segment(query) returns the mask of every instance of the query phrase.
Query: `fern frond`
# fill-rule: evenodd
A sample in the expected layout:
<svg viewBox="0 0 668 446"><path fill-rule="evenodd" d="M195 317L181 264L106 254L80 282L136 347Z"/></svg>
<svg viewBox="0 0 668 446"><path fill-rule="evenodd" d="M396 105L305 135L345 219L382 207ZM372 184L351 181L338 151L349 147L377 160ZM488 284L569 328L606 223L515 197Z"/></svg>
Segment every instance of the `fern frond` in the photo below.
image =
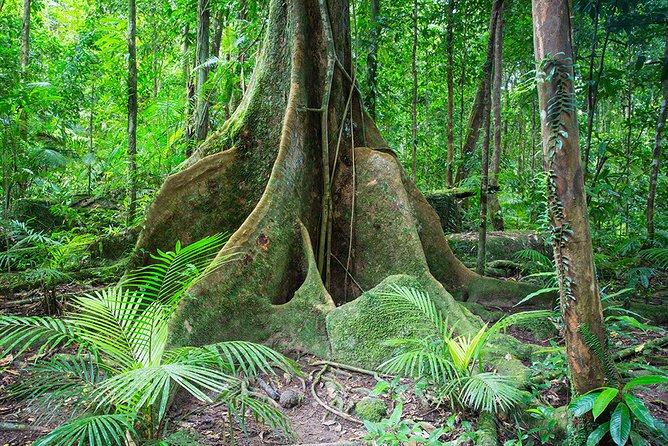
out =
<svg viewBox="0 0 668 446"><path fill-rule="evenodd" d="M598 337L594 335L586 324L583 324L578 327L578 331L581 335L585 343L592 351L602 364L604 367L606 378L608 382L614 385L619 383L619 374L614 362L610 356L607 348L602 345Z"/></svg>

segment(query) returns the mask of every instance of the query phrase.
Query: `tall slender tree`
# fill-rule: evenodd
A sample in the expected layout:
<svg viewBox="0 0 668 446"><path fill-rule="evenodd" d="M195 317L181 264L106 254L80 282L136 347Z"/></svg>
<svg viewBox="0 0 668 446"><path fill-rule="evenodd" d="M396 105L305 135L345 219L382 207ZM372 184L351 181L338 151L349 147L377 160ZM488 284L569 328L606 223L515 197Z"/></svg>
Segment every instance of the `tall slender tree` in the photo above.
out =
<svg viewBox="0 0 668 446"><path fill-rule="evenodd" d="M501 207L497 196L499 171L500 171L501 149L502 124L501 115L501 98L503 47L503 15L505 7L500 7L499 16L495 32L494 51L494 73L491 100L494 122L494 140L489 177L489 213L493 228L497 231L504 231L504 224Z"/></svg>
<svg viewBox="0 0 668 446"><path fill-rule="evenodd" d="M377 87L377 71L378 65L377 61L378 49L378 45L380 38L380 0L370 0L370 25L371 27L369 45L367 56L367 75L365 105L368 112L372 119L376 119Z"/></svg>
<svg viewBox="0 0 668 446"><path fill-rule="evenodd" d="M136 213L137 185L136 159L137 149L137 116L138 106L137 83L137 64L136 41L136 0L128 0L128 35L127 39L128 51L128 76L127 80L128 94L128 136L127 159L127 174L128 178L127 187L128 208L127 219L129 223L133 221Z"/></svg>
<svg viewBox="0 0 668 446"><path fill-rule="evenodd" d="M210 21L210 0L198 0L197 38L196 61L197 72L196 81L196 127L195 132L197 141L200 142L205 140L208 134L209 128L209 114L210 106L208 94L205 90L205 85L208 79L208 68L206 63L209 57Z"/></svg>
<svg viewBox="0 0 668 446"><path fill-rule="evenodd" d="M446 178L446 184L449 188L453 186L453 171L454 149L454 137L453 133L454 123L454 96L453 73L454 31L455 0L450 0L448 6L448 14L446 34L447 70L447 155Z"/></svg>
<svg viewBox="0 0 668 446"><path fill-rule="evenodd" d="M659 116L657 122L650 172L650 178L646 217L647 217L647 236L649 240L653 240L654 236L654 216L655 200L658 176L660 165L662 148L665 143L663 136L666 121L668 114L668 20L666 23L666 39L664 47L664 58L661 72L662 92L662 99Z"/></svg>
<svg viewBox="0 0 668 446"><path fill-rule="evenodd" d="M589 226L583 174L580 158L578 127L574 92L569 0L532 0L534 34L534 47L539 76L538 90L543 142L543 164L548 176L548 202L555 262L560 291L561 309L565 327L565 337L568 361L574 390L581 394L605 384L605 366L585 337L594 336L602 348L606 349L606 337L600 296L594 269L592 242Z"/></svg>
<svg viewBox="0 0 668 446"><path fill-rule="evenodd" d="M418 0L414 0L413 9L413 35L412 58L412 77L413 81L412 104L411 112L412 120L412 150L411 170L413 182L416 181L417 169L417 104L418 84L417 63L418 29Z"/></svg>
<svg viewBox="0 0 668 446"><path fill-rule="evenodd" d="M454 184L458 184L464 179L468 177L471 169L477 143L479 139L480 131L483 123L484 107L485 98L490 88L493 65L494 53L494 44L496 24L503 1L504 0L493 0L489 29L489 35L486 52L486 55L479 84L469 118L468 129L465 142L461 152L462 161L457 170Z"/></svg>

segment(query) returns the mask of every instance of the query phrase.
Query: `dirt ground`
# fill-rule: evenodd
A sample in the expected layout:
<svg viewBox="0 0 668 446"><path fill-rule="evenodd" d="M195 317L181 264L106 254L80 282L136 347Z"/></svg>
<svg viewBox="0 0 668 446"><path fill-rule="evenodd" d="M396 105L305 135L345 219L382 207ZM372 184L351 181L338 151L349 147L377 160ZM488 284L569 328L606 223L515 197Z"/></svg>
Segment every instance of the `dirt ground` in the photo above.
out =
<svg viewBox="0 0 668 446"><path fill-rule="evenodd" d="M243 430L237 421L231 422L236 445L319 444L349 442L362 443L368 431L354 414L355 404L370 393L379 381L385 379L372 372L360 371L345 365L325 362L313 356L294 352L282 352L297 361L304 374L303 378L285 375L261 376L266 384L280 395L290 390L299 402L295 407L285 408L270 400L288 418L293 431L292 439L282 436L248 416ZM28 445L58 424L57 416L48 422L39 421L45 429L34 430L38 414L24 403L4 398L12 384L20 380L35 357L29 354L15 360L10 356L0 360L0 446L13 446ZM205 404L184 395L178 394L168 415L169 432L182 431L195 431L199 437L198 443L206 445L230 445L229 415L226 406L217 403ZM403 418L425 423L424 430L428 432L450 421L455 427L440 438L442 442L461 436L466 427L470 431L475 429L476 417L472 415L453 415L447 404L436 407L417 395L409 380L403 379L397 384L406 388L400 393L404 405ZM40 296L36 291L0 297L0 313L29 315L44 314L44 307L38 299L32 302L31 298ZM539 389L540 399L549 406L558 407L569 403L570 388L564 376L545 382ZM654 416L668 424L668 392L653 388L639 392ZM611 339L614 349L619 350L627 346L650 342L666 332L637 329ZM629 367L636 371L653 367L664 367L668 362L668 349L654 349L635 356ZM500 443L515 436L517 431L512 419L501 421L498 431ZM513 328L507 332L524 342L539 343L529 332ZM268 400L267 393L258 382L251 383L249 390ZM66 286L58 290L57 294L85 291L80 287ZM379 396L388 405L387 416L391 413L394 402L387 393ZM549 342L543 340L542 345L549 346ZM14 305L22 300L27 303Z"/></svg>

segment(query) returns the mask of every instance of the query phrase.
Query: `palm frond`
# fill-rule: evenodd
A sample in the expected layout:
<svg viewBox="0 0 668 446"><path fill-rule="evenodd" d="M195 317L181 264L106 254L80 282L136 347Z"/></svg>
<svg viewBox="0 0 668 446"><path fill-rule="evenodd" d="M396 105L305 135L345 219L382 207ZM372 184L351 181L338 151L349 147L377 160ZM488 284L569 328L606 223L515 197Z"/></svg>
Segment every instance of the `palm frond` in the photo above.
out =
<svg viewBox="0 0 668 446"><path fill-rule="evenodd" d="M74 419L60 426L50 433L36 441L32 446L68 446L75 445L102 446L126 446L126 431L132 437L136 437L134 426L135 417L131 414L106 414L104 415L92 415Z"/></svg>
<svg viewBox="0 0 668 446"><path fill-rule="evenodd" d="M31 347L39 346L38 354L59 346L67 346L73 343L78 343L82 340L77 329L61 319L46 317L31 317L8 315L0 315L0 347L4 349L0 354L0 359L15 350L17 356Z"/></svg>
<svg viewBox="0 0 668 446"><path fill-rule="evenodd" d="M461 400L471 407L478 411L497 412L504 412L521 402L523 394L518 388L514 386L510 377L490 372L486 372L473 375L467 379L460 394Z"/></svg>
<svg viewBox="0 0 668 446"><path fill-rule="evenodd" d="M77 310L68 316L69 321L79 327L82 338L102 352L106 353L110 362L121 369L133 368L139 361L135 355L135 351L131 336L131 330L127 327L131 323L131 318L135 315L140 318L139 312L141 308L136 299L132 299L132 294L116 287L78 297L73 300L73 307Z"/></svg>
<svg viewBox="0 0 668 446"><path fill-rule="evenodd" d="M107 405L126 405L139 408L149 405L156 405L158 412L158 419L162 419L165 415L169 398L175 384L201 401L212 402L204 391L223 392L231 378L227 375L209 367L187 364L172 363L158 366L143 367L116 374L99 385L94 398L97 403L97 408Z"/></svg>
<svg viewBox="0 0 668 446"><path fill-rule="evenodd" d="M454 378L456 374L454 365L445 354L442 347L438 348L437 343L424 340L401 339L403 340L393 340L392 344L405 347L404 351L380 365L379 369L386 371L387 373L413 377L427 377L437 383L442 383Z"/></svg>
<svg viewBox="0 0 668 446"><path fill-rule="evenodd" d="M297 364L293 361L289 359L270 348L262 345L244 341L228 341L202 347L208 350L218 352L224 358L226 367L230 374L237 375L242 372L247 376L252 378L261 373L265 373L274 374L273 367L276 367L288 373L295 374L300 374Z"/></svg>
<svg viewBox="0 0 668 446"><path fill-rule="evenodd" d="M653 248L649 249L646 249L639 252L640 257L645 260L652 263L657 268L664 269L668 269L668 248Z"/></svg>
<svg viewBox="0 0 668 446"><path fill-rule="evenodd" d="M435 327L440 335L444 337L448 337L452 334L454 327L448 328L447 318L443 318L437 308L433 300L423 291L411 288L400 286L394 286L388 291L376 294L381 300L383 307L391 314L400 315L405 318L414 315L419 317L424 316L431 325Z"/></svg>
<svg viewBox="0 0 668 446"><path fill-rule="evenodd" d="M28 400L30 405L38 408L38 420L49 419L66 409L70 414L76 415L88 408L89 397L93 391L107 376L106 372L91 353L87 355L57 355L46 361L40 361L29 369L29 374L10 388L10 396Z"/></svg>
<svg viewBox="0 0 668 446"><path fill-rule="evenodd" d="M224 391L218 399L225 403L238 422L243 431L246 432L246 415L249 411L255 421L266 425L272 429L275 433L284 435L289 439L293 439L292 430L289 421L279 409L268 403L244 391L240 391L238 387Z"/></svg>
<svg viewBox="0 0 668 446"><path fill-rule="evenodd" d="M174 251L160 252L151 256L154 262L131 273L123 285L126 288L135 290L148 300L160 302L167 306L170 310L174 309L186 289L201 280L223 263L231 258L233 254L221 251L228 238L225 234L218 234L201 239L183 248L177 241ZM169 310L168 316L172 314Z"/></svg>

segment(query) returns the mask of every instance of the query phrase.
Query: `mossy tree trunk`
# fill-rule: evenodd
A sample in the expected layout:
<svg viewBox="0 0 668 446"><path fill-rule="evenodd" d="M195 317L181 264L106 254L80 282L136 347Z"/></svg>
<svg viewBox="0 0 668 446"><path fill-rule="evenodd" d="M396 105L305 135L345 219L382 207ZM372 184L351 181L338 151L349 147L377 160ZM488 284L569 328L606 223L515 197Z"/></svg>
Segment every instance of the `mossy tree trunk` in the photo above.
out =
<svg viewBox="0 0 668 446"><path fill-rule="evenodd" d="M395 273L415 276L447 310L451 320L464 320L458 328L465 332L469 315L457 305L448 291L479 301L488 296L517 298L527 291L514 285L478 276L457 260L448 247L438 217L400 166L364 109L352 69L348 6L346 0L271 0L267 34L251 82L242 101L232 117L193 154L182 171L169 177L151 206L131 266L149 261L145 253L173 247L177 239L185 244L224 230L232 235L225 249L237 257L189 290L194 299L184 300L170 328L173 344L212 342L227 338L260 339L277 338L326 356L329 346L324 317L337 306L348 303Z"/></svg>

